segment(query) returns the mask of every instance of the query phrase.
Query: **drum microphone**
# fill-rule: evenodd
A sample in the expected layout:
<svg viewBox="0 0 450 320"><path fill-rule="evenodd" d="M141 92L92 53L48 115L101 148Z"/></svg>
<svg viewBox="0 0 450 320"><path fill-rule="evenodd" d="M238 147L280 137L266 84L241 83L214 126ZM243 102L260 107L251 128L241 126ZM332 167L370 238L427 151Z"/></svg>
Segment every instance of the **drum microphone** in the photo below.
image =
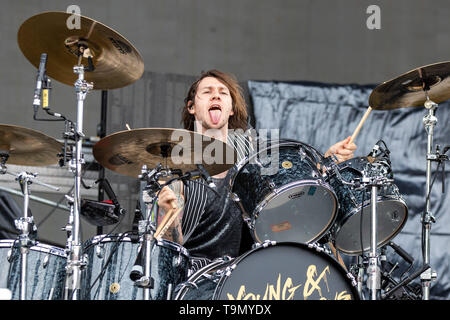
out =
<svg viewBox="0 0 450 320"><path fill-rule="evenodd" d="M216 186L212 179L212 178L202 164L198 164L196 165L200 172L200 174L206 181L211 188L215 188Z"/></svg>
<svg viewBox="0 0 450 320"><path fill-rule="evenodd" d="M189 179L191 178L202 177L207 183L211 188L216 188L216 186L212 178L207 171L201 164L196 165L199 170L194 170L186 172L184 175L179 178L182 180Z"/></svg>
<svg viewBox="0 0 450 320"><path fill-rule="evenodd" d="M414 260L406 251L396 244L391 241L390 240L389 245L398 255L399 255L406 261L410 264L413 264Z"/></svg>
<svg viewBox="0 0 450 320"><path fill-rule="evenodd" d="M42 53L40 58L40 62L37 77L36 84L36 88L34 94L33 105L35 109L39 107L41 104L42 87L45 80L46 67L47 59L47 55L46 53Z"/></svg>
<svg viewBox="0 0 450 320"><path fill-rule="evenodd" d="M144 241L135 261L134 265L132 268L129 276L132 281L135 282L142 278L144 276L143 265L142 253L145 249L145 241Z"/></svg>

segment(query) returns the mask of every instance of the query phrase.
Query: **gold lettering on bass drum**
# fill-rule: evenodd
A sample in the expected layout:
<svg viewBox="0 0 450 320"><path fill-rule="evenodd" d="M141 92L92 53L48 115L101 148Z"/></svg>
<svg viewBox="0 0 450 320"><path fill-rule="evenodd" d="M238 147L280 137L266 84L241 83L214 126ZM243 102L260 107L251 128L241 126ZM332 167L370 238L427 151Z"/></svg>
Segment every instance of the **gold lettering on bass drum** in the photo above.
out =
<svg viewBox="0 0 450 320"><path fill-rule="evenodd" d="M275 284L267 283L265 289L264 293L246 292L246 285L241 285L235 297L232 293L227 293L227 298L230 300L292 300L296 297L296 293L302 294L304 300L307 300L312 295L317 292L320 296L320 300L327 300L331 299L338 300L352 300L352 295L347 290L332 292L330 290L327 277L330 273L330 266L326 266L319 275L316 265L311 265L307 268L306 275L306 279L304 283L295 283L291 277L284 277L279 273ZM303 290L298 289L303 286ZM283 283L282 279L285 279Z"/></svg>

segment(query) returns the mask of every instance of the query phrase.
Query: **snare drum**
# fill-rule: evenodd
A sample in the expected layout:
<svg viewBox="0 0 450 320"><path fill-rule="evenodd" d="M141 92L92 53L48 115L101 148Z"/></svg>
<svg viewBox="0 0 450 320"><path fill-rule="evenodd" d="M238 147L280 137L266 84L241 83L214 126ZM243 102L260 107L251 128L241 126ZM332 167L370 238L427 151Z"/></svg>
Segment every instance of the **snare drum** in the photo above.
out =
<svg viewBox="0 0 450 320"><path fill-rule="evenodd" d="M237 166L238 172L234 175L232 190L241 208L246 214L250 229L256 242L261 243L265 241L310 243L320 239L334 223L338 207L337 198L331 186L323 179L318 167L322 156L310 146L302 143L289 141L273 145L240 162Z"/></svg>
<svg viewBox="0 0 450 320"><path fill-rule="evenodd" d="M346 271L336 260L329 255L311 248L305 244L295 243L266 243L235 259L219 259L199 270L178 287L176 300L358 300L359 296L356 289L356 283L352 275Z"/></svg>
<svg viewBox="0 0 450 320"><path fill-rule="evenodd" d="M83 298L89 300L144 300L144 289L139 287L130 279L130 275L141 247L141 242L132 242L130 238L123 234L109 236L99 235L88 241L85 246L84 252L87 256L87 269L83 278ZM151 252L151 276L153 280L153 286L150 290L150 300L166 300L170 292L170 288L174 289L178 284L186 280L189 267L189 254L185 248L173 242L163 239L154 243Z"/></svg>
<svg viewBox="0 0 450 320"><path fill-rule="evenodd" d="M64 292L67 258L64 249L41 243L37 243L29 247L27 258L27 267L26 300L62 300L64 297ZM0 240L0 261L2 262L0 266L0 288L6 288L11 291L13 300L20 300L21 276L21 257L19 243L15 240L7 240Z"/></svg>
<svg viewBox="0 0 450 320"><path fill-rule="evenodd" d="M367 158L360 157L345 161L338 165L339 175L331 175L329 180L335 191L339 199L340 207L335 225L331 228L331 233L335 243L336 248L349 255L358 255L370 249L371 240L370 236L371 224L371 195L370 188L356 190L343 182L351 183L353 180L363 178L363 170L368 176L383 175L388 178L393 178L392 172L384 170L379 170L375 165L371 165ZM400 193L398 188L395 184L391 183L378 189L377 196L377 226L376 231L377 247L381 247L398 234L402 229L407 220L408 210L407 206Z"/></svg>

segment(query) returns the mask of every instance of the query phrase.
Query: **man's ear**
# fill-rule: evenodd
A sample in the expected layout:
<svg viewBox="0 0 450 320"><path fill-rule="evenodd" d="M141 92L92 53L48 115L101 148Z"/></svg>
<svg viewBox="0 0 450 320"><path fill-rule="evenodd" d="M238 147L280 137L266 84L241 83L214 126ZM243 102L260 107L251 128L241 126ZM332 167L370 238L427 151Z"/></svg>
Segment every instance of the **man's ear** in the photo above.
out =
<svg viewBox="0 0 450 320"><path fill-rule="evenodd" d="M188 111L190 114L194 114L195 113L193 101L191 100L189 100L187 104L188 110Z"/></svg>

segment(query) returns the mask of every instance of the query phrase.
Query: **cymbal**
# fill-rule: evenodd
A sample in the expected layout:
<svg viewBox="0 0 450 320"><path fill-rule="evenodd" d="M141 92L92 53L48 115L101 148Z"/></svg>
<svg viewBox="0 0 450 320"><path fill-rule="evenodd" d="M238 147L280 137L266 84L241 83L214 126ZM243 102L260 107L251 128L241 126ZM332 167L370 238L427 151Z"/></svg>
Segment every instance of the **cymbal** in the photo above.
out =
<svg viewBox="0 0 450 320"><path fill-rule="evenodd" d="M4 124L0 124L0 152L9 154L6 164L11 164L29 166L44 166L58 163L59 158L58 158L57 154L62 152L63 144L52 138L38 131L18 126Z"/></svg>
<svg viewBox="0 0 450 320"><path fill-rule="evenodd" d="M128 40L114 30L95 20L82 16L75 16L80 18L79 29L69 27L74 15L64 12L46 12L30 17L20 27L18 33L18 45L25 56L37 69L39 66L41 53L47 53L48 58L46 67L48 76L67 85L73 85L79 76L73 72L73 67L78 64L78 46L83 45L88 47L81 61L84 66L88 67L88 55L92 56L94 71L85 72L85 80L93 83L94 88L103 90L121 88L134 82L142 76L144 69L144 63L139 53Z"/></svg>
<svg viewBox="0 0 450 320"><path fill-rule="evenodd" d="M376 87L371 94L369 98L369 104L373 109L380 110L386 110L410 107L423 106L426 100L426 94L424 89L426 89L430 100L438 104L447 100L450 98L450 62L441 62L420 67L412 70L394 79L385 82Z"/></svg>
<svg viewBox="0 0 450 320"><path fill-rule="evenodd" d="M171 169L179 169L183 172L197 170L196 164L202 164L211 176L224 172L233 166L237 158L235 149L220 140L194 132L182 129L160 128L142 128L118 132L105 137L96 143L93 148L94 158L104 167L121 174L137 178L141 173L142 166L146 164L148 169L155 168L159 164Z"/></svg>

